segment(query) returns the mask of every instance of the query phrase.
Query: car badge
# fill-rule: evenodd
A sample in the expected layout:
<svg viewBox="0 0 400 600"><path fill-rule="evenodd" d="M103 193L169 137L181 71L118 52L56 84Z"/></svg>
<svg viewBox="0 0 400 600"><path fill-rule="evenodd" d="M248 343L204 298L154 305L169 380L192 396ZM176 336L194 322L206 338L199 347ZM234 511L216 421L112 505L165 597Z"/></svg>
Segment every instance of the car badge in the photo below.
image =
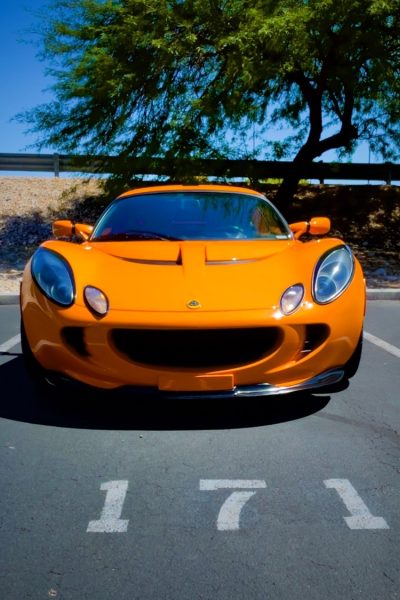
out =
<svg viewBox="0 0 400 600"><path fill-rule="evenodd" d="M195 300L192 300L187 303L187 307L191 309L197 309L201 307L201 303L199 301Z"/></svg>

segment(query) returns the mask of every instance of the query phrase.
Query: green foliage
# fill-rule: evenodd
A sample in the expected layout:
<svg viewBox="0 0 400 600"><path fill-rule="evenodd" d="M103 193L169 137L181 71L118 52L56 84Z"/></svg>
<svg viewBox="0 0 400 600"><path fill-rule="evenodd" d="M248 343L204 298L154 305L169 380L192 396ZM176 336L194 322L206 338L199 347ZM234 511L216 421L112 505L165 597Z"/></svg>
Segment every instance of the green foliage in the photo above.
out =
<svg viewBox="0 0 400 600"><path fill-rule="evenodd" d="M144 156L223 157L240 158L255 157L249 149L250 132L256 127L258 141L265 140L258 150L262 155L283 158L295 154L295 161L306 163L334 147L350 153L359 140L369 140L372 150L388 160L398 155L400 104L400 0L53 0L44 20L42 57L50 64L48 72L54 79L54 101L36 108L21 116L41 138L37 146L51 145L61 151ZM268 142L268 129L289 124L297 132L282 143Z"/></svg>

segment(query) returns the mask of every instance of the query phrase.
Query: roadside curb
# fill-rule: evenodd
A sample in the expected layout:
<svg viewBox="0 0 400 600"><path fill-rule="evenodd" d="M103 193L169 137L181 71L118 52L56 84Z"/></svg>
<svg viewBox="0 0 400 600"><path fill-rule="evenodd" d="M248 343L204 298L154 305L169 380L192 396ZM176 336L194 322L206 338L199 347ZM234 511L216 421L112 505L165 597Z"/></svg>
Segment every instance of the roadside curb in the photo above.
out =
<svg viewBox="0 0 400 600"><path fill-rule="evenodd" d="M0 305L12 305L19 304L19 294L13 293L7 293L9 292L1 293L0 291Z"/></svg>
<svg viewBox="0 0 400 600"><path fill-rule="evenodd" d="M400 288L367 288L367 300L395 300L400 301ZM19 304L19 294L11 293L0 293L0 305L12 305Z"/></svg>
<svg viewBox="0 0 400 600"><path fill-rule="evenodd" d="M400 288L367 288L367 300L400 300Z"/></svg>

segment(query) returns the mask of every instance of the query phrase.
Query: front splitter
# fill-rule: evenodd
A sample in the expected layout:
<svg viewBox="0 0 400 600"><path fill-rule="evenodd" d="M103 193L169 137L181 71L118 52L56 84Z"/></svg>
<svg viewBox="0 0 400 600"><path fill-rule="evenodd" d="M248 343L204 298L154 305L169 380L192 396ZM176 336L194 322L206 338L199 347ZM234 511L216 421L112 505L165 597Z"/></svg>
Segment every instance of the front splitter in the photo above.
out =
<svg viewBox="0 0 400 600"><path fill-rule="evenodd" d="M199 399L234 399L283 395L291 393L318 389L328 392L330 388L344 381L345 371L339 368L329 370L301 383L290 386L277 386L269 384L258 384L246 386L236 386L231 389L227 390L185 391L161 391L156 388L148 387L124 386L110 390L106 390L90 386L56 373L47 373L45 379L50 387L58 389L61 387L84 387L85 389L100 392L124 392L125 394L137 396L158 396L159 398L192 400Z"/></svg>
<svg viewBox="0 0 400 600"><path fill-rule="evenodd" d="M327 388L333 386L343 381L345 371L339 368L327 371L301 383L290 386L276 386L269 384L259 384L247 386L236 386L231 390L199 392L174 392L172 393L164 392L159 393L164 397L178 399L196 399L205 398L209 399L242 398L282 395L296 392Z"/></svg>

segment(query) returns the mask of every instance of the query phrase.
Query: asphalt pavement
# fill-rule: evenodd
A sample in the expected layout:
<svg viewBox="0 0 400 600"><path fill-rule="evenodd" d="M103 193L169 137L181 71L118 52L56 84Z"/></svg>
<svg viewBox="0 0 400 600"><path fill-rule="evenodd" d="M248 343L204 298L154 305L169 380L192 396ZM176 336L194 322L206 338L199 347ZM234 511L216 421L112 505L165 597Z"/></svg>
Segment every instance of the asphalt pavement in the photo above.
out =
<svg viewBox="0 0 400 600"><path fill-rule="evenodd" d="M400 301L369 301L365 327L367 334L360 369L348 388L334 395L316 394L234 401L153 401L111 396L88 397L71 392L66 398L46 402L34 388L25 371L18 343L19 310L17 305L0 305L0 597L9 600L56 598L64 600L220 600L297 600L304 597L308 600L388 600L400 598L400 514L399 491L400 455Z"/></svg>

